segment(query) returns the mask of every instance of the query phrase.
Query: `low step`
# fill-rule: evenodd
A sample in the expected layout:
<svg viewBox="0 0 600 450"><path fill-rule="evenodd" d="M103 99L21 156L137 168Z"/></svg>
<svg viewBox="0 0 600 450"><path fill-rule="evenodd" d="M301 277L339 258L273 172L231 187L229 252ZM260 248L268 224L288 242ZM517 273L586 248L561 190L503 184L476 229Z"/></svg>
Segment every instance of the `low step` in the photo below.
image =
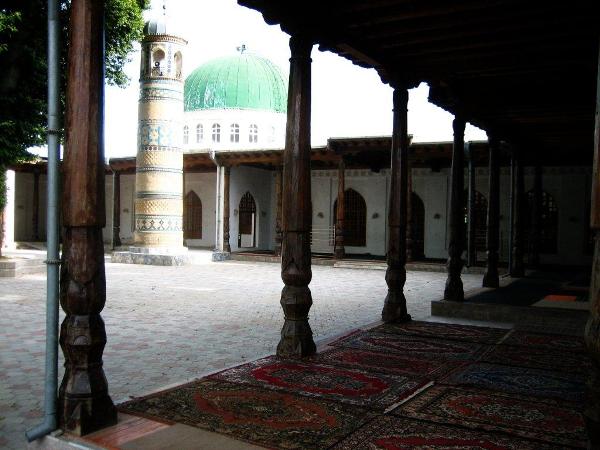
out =
<svg viewBox="0 0 600 450"><path fill-rule="evenodd" d="M24 275L44 273L46 270L46 266L43 259L37 258L9 258L0 260L0 277L19 277Z"/></svg>

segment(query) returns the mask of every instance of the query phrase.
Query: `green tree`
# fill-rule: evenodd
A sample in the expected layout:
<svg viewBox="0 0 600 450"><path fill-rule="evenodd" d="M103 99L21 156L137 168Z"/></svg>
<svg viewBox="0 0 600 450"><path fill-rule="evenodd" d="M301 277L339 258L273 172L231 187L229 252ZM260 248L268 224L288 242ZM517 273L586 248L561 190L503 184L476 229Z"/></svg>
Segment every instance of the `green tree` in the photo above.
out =
<svg viewBox="0 0 600 450"><path fill-rule="evenodd" d="M32 146L43 145L45 141L47 79L46 49L47 37L46 0L5 0L0 10L0 99L2 106L0 110L0 165L5 166L28 156L27 149ZM129 81L122 70L133 47L133 42L140 40L142 36L143 22L142 10L149 6L149 0L106 0L106 76L109 83L124 87ZM65 85L68 24L70 1L61 1L61 20L63 30L61 43L62 85Z"/></svg>
<svg viewBox="0 0 600 450"><path fill-rule="evenodd" d="M31 159L32 155L26 150L31 147L42 145L46 142L47 86L47 0L3 0L0 10L0 93L0 173L10 164ZM149 0L106 0L105 18L106 28L106 75L108 83L119 86L126 86L129 81L122 70L133 48L133 42L141 40L144 23L142 13L149 5ZM66 66L70 1L60 1L62 30L61 45L61 98L63 105L66 79ZM4 209L5 187L0 181L0 211ZM2 239L0 227L0 244Z"/></svg>

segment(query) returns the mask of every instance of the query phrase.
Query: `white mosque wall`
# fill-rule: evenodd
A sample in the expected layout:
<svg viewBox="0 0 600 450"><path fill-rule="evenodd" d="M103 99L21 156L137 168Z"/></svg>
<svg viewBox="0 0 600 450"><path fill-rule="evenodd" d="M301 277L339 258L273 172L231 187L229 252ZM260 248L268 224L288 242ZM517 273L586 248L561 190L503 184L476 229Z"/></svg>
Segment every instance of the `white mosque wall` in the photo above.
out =
<svg viewBox="0 0 600 450"><path fill-rule="evenodd" d="M17 172L15 176L14 220L14 241L34 241L33 221L34 177L33 173ZM39 240L45 241L46 237L46 203L47 183L45 174L40 174L39 179L39 199L38 228Z"/></svg>
<svg viewBox="0 0 600 450"><path fill-rule="evenodd" d="M216 172L209 172L207 173L186 173L185 178L184 199L186 194L193 190L198 196L202 203L202 239L185 239L185 244L189 247L203 247L214 248L215 244L216 230Z"/></svg>
<svg viewBox="0 0 600 450"><path fill-rule="evenodd" d="M591 263L591 255L585 251L587 246L591 176L591 167L548 167L543 170L543 189L552 196L558 209L558 237L556 254L541 254L541 263L582 265ZM275 172L251 167L232 167L231 172L230 201L230 242L232 251L238 251L239 201L247 190L253 195L257 208L257 249L274 249L276 207ZM413 191L422 199L425 209L425 258L447 259L449 188L449 168L435 172L419 168L412 171ZM366 170L346 170L346 189L352 188L362 195L367 205L367 241L365 247L345 247L348 254L368 254L384 256L386 251L389 192L389 169L376 173ZM216 172L206 173L187 173L185 177L185 191L194 190L203 202L203 239L189 240L186 244L193 247L215 247ZM337 170L316 170L312 172L311 184L312 190L313 226L315 230L331 230L333 226L333 206L337 196ZM14 208L7 209L14 212L14 241L31 241L33 237L33 173L15 172ZM120 235L123 245L133 244L134 220L135 174L121 174L121 188ZM508 259L510 170L504 166L501 170L500 256L503 261ZM106 175L106 226L103 231L104 241L109 244L112 238L113 197L112 176ZM39 188L40 195L39 224L40 239L46 239L46 177L41 173ZM488 168L476 168L476 189L488 199ZM315 252L333 252L332 242L326 238L312 245ZM532 167L526 167L524 180L526 192L533 189L534 175ZM469 179L465 173L465 190ZM484 260L485 254L480 252L479 259Z"/></svg>
<svg viewBox="0 0 600 450"><path fill-rule="evenodd" d="M256 249L265 250L273 249L272 223L275 219L274 215L275 211L272 207L272 198L275 194L273 187L271 171L256 168L239 166L231 168L230 183L230 244L232 253L241 249L238 245L239 227L239 206L241 198L246 192L250 192L255 201L256 207L256 229L257 233L256 242Z"/></svg>
<svg viewBox="0 0 600 450"><path fill-rule="evenodd" d="M447 257L447 219L448 197L448 170L444 169L438 172L433 172L429 169L413 169L412 173L413 177L413 191L420 197L424 204L425 213L424 222L425 231L424 240L424 253L426 258L438 259Z"/></svg>
<svg viewBox="0 0 600 450"><path fill-rule="evenodd" d="M184 113L184 126L188 126L188 141L183 146L185 152L192 152L201 150L212 149L223 151L228 150L238 151L244 149L283 148L285 137L286 114L267 111L232 109L223 109L221 110L212 110L190 111ZM231 124L239 124L239 142L231 142ZM220 127L220 137L219 142L213 141L212 126L217 123ZM250 125L257 125L257 142L250 142ZM198 123L202 125L202 139L198 141L196 132Z"/></svg>

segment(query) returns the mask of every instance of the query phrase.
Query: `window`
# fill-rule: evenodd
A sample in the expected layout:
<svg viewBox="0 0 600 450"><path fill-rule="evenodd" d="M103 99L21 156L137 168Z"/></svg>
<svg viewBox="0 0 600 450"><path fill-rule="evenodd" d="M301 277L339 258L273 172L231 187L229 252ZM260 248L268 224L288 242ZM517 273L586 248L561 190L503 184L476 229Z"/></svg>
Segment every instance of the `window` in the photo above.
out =
<svg viewBox="0 0 600 450"><path fill-rule="evenodd" d="M182 55L180 51L176 52L174 56L175 66L175 76L178 80L182 78Z"/></svg>
<svg viewBox="0 0 600 450"><path fill-rule="evenodd" d="M545 191L542 191L540 218L540 227L538 240L539 244L539 253L553 254L557 252L558 228L558 210L555 202L552 196ZM525 249L528 249L528 253L531 253L531 238L533 233L536 232L533 228L533 215L535 211L534 202L535 195L533 189L527 193L527 206L530 213L524 215Z"/></svg>
<svg viewBox="0 0 600 450"><path fill-rule="evenodd" d="M189 127L186 125L185 124L183 131L183 144L186 145L189 143Z"/></svg>
<svg viewBox="0 0 600 450"><path fill-rule="evenodd" d="M239 125L235 123L231 125L230 130L230 142L235 143L239 143Z"/></svg>
<svg viewBox="0 0 600 450"><path fill-rule="evenodd" d="M363 197L356 191L352 189L347 189L344 194L344 246L358 246L356 247L366 246L366 219L367 212L366 203ZM337 199L334 203L334 226L337 219Z"/></svg>
<svg viewBox="0 0 600 450"><path fill-rule="evenodd" d="M152 54L152 69L151 74L154 76L163 76L162 67L162 62L165 57L165 52L161 48L155 49Z"/></svg>
<svg viewBox="0 0 600 450"><path fill-rule="evenodd" d="M185 197L185 202L183 218L184 228L184 239L202 239L202 203L199 197L194 191L190 191Z"/></svg>
<svg viewBox="0 0 600 450"><path fill-rule="evenodd" d="M486 197L478 191L474 191L474 218L473 216L474 223L474 234L475 252L481 252L486 251L487 246L486 242L487 232L487 211L488 205ZM463 198L464 212L464 221L465 227L464 232L466 238L468 227L468 190L465 190ZM467 242L467 239L465 239L465 246Z"/></svg>
<svg viewBox="0 0 600 450"><path fill-rule="evenodd" d="M257 143L258 141L258 126L255 124L251 124L249 128L249 142L252 143Z"/></svg>
<svg viewBox="0 0 600 450"><path fill-rule="evenodd" d="M220 141L220 125L215 123L215 124L212 125L212 141L215 143L219 143Z"/></svg>
<svg viewBox="0 0 600 450"><path fill-rule="evenodd" d="M256 243L256 205L253 196L247 191L241 199L239 206L238 241L238 247L255 247Z"/></svg>
<svg viewBox="0 0 600 450"><path fill-rule="evenodd" d="M203 128L202 124L198 124L196 127L196 141L197 143L201 143L202 142L204 138L203 133Z"/></svg>
<svg viewBox="0 0 600 450"><path fill-rule="evenodd" d="M269 142L272 143L275 141L275 137L276 131L275 127L273 126L270 131L269 138Z"/></svg>

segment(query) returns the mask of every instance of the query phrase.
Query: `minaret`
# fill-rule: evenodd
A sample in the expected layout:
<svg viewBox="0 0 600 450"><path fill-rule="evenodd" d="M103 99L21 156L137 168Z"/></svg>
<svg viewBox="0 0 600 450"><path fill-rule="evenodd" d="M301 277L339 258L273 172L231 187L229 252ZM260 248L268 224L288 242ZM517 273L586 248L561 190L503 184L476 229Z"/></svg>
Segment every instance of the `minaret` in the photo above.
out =
<svg viewBox="0 0 600 450"><path fill-rule="evenodd" d="M167 22L166 9L163 4L163 15L146 23L142 43L138 121L138 146L136 162L135 243L131 250L132 262L150 264L179 264L183 259L175 257L184 253L186 249L183 245L183 184L183 157L182 142L184 106L183 101L182 54L187 41L176 35Z"/></svg>

